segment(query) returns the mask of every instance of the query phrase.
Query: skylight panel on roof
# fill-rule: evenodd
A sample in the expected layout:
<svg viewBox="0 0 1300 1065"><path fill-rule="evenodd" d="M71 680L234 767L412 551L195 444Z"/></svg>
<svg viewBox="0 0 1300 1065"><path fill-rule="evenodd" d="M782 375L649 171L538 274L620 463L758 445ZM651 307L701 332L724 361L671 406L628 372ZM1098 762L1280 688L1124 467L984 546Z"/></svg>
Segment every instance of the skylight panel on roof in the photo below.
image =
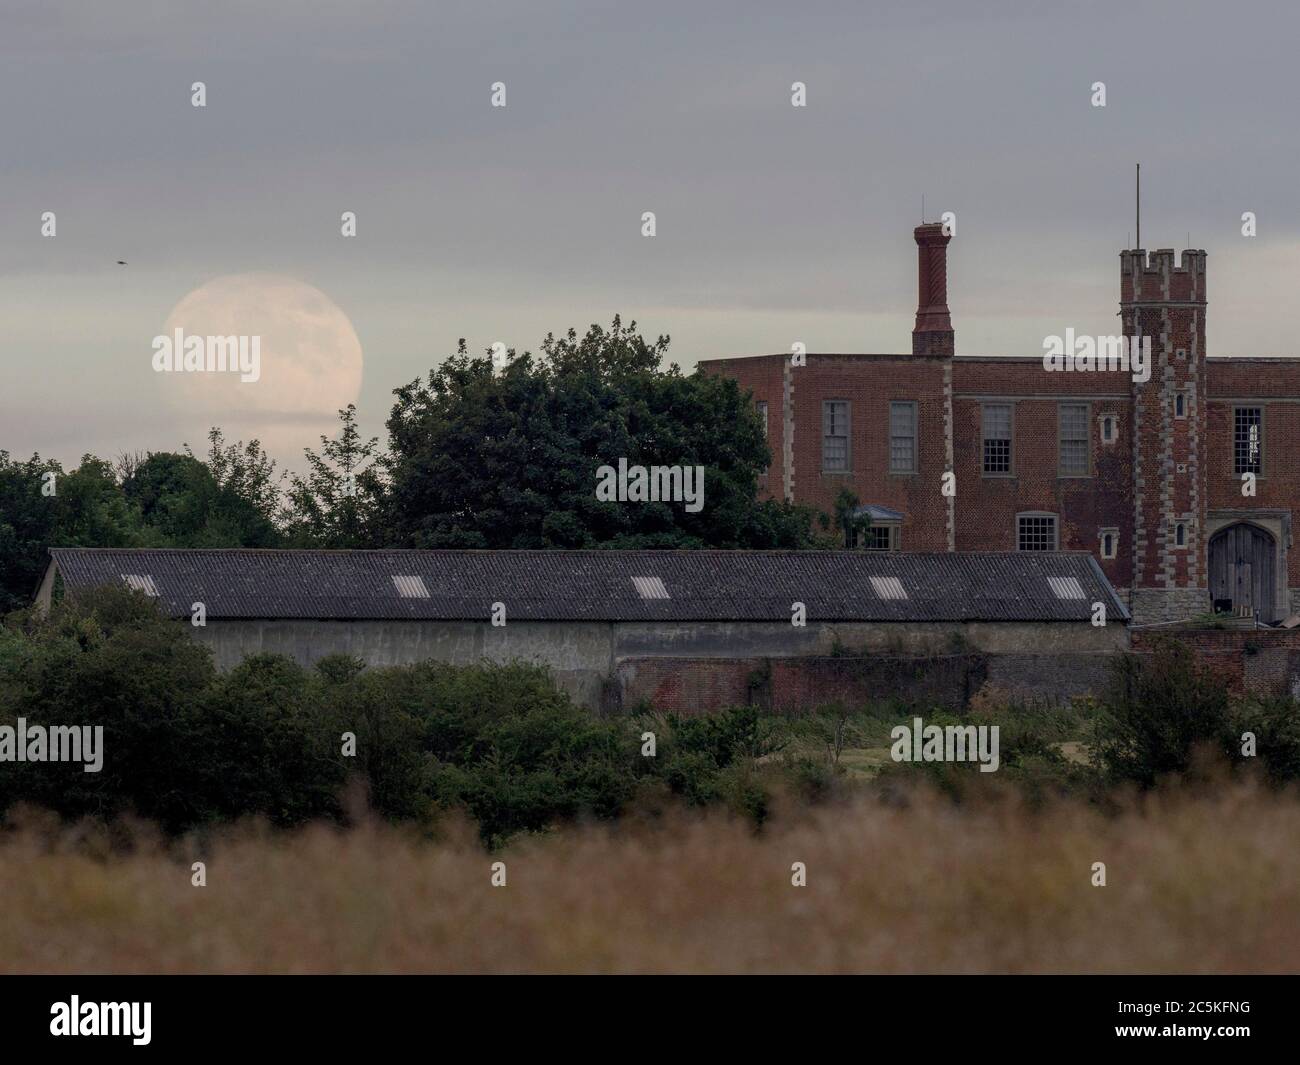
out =
<svg viewBox="0 0 1300 1065"><path fill-rule="evenodd" d="M151 575L121 574L122 579L130 589L142 592L151 597L158 597L159 595Z"/></svg>
<svg viewBox="0 0 1300 1065"><path fill-rule="evenodd" d="M904 600L908 599L907 593L898 577L883 577L871 576L869 579L873 589L878 596L883 599Z"/></svg>
<svg viewBox="0 0 1300 1065"><path fill-rule="evenodd" d="M402 598L415 598L430 599L430 593L422 578L417 575L394 575L392 579L398 593Z"/></svg>
<svg viewBox="0 0 1300 1065"><path fill-rule="evenodd" d="M631 577L632 581L636 590L643 599L659 599L666 600L671 598L661 577Z"/></svg>
<svg viewBox="0 0 1300 1065"><path fill-rule="evenodd" d="M1078 579L1074 577L1055 577L1049 576L1047 579L1054 594L1060 599L1073 599L1082 600L1086 598L1085 593Z"/></svg>

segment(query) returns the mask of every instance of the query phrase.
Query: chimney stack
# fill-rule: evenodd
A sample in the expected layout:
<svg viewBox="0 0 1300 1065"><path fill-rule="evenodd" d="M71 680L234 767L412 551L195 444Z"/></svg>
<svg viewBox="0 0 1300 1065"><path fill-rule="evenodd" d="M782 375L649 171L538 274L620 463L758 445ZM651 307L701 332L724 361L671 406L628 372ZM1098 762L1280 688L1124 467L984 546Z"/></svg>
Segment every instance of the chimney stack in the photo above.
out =
<svg viewBox="0 0 1300 1065"><path fill-rule="evenodd" d="M947 300L946 247L951 239L941 223L928 223L915 228L914 237L918 246L918 306L912 338L912 355L949 356L955 355L955 340Z"/></svg>

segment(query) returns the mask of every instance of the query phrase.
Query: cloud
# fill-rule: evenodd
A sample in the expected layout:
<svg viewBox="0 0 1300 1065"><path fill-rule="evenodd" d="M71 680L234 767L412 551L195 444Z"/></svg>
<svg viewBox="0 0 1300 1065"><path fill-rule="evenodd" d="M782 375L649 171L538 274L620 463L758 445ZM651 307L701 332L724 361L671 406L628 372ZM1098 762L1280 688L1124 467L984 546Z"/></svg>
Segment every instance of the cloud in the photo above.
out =
<svg viewBox="0 0 1300 1065"><path fill-rule="evenodd" d="M1300 142L1291 134L1290 47L1300 19L1291 5L965 3L657 3L263 3L95 6L44 0L9 5L0 49L0 98L6 100L1 270L6 331L0 338L0 446L17 452L124 434L120 448L177 446L140 396L103 411L92 383L110 377L123 349L103 339L150 335L181 294L216 275L268 271L304 279L345 305L367 347L362 419L377 429L394 388L448 352L458 336L534 348L546 330L607 320L613 309L673 338L677 358L787 349L792 334L851 350L906 350L915 293L912 229L925 194L928 213L958 212L949 292L960 349L992 354L1037 350L1043 323L1114 316L1119 251L1132 229L1132 163L1144 162L1144 233L1150 246L1181 246L1186 236L1209 251L1211 351L1287 350L1278 298L1300 284L1292 177L1300 167ZM79 432L25 412L50 402L50 379L59 381L60 409L82 410ZM1238 235L1242 210L1259 213L1258 244ZM339 237L341 211L358 213L357 239ZM789 107L791 81L807 83L809 107ZM509 107L489 107L489 86L506 81ZM39 216L56 211L59 237L40 238ZM208 84L208 108L190 107L192 81ZM1107 81L1108 107L1088 105L1093 81ZM638 219L655 210L660 235L642 239Z"/></svg>

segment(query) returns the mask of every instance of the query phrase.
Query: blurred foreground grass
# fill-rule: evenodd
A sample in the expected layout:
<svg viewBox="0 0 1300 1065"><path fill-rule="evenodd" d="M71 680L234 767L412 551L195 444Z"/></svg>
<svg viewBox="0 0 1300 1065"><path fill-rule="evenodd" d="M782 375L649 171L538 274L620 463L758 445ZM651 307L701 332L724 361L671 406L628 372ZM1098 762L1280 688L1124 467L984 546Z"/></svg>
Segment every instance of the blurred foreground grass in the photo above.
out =
<svg viewBox="0 0 1300 1065"><path fill-rule="evenodd" d="M435 842L375 822L281 833L253 825L167 847L142 828L110 840L101 829L60 829L31 816L0 836L0 969L10 972L758 972L762 971L1151 972L1296 971L1300 962L1300 799L1237 783L1201 793L1152 793L1110 817L1078 801L1028 811L1013 796L962 806L921 793L892 806L864 797L823 807L780 809L760 834L742 820L672 813L667 819L570 828L486 853L469 824L448 821ZM206 861L207 887L191 887L191 860ZM806 863L807 887L791 886L793 862ZM1105 862L1107 887L1091 886L1093 862ZM489 883L495 860L506 863L507 886Z"/></svg>

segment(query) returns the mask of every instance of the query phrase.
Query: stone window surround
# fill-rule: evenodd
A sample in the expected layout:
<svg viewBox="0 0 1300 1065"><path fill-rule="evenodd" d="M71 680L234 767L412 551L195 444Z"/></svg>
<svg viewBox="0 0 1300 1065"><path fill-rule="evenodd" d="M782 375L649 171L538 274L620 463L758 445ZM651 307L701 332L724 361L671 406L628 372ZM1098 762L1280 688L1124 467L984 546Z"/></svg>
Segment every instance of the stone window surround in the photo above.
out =
<svg viewBox="0 0 1300 1065"><path fill-rule="evenodd" d="M1098 530L1098 549L1100 557L1104 560L1112 560L1117 558L1119 543L1119 527L1103 527ZM1111 535L1111 550L1109 554L1105 552L1104 545L1106 535Z"/></svg>
<svg viewBox="0 0 1300 1065"><path fill-rule="evenodd" d="M1060 518L1056 512L1044 511L1021 511L1015 515L1013 527L1016 550L1020 552L1021 532L1021 519L1045 519L1050 518L1052 522L1053 545L1046 550L1056 551L1060 550L1061 537Z"/></svg>

